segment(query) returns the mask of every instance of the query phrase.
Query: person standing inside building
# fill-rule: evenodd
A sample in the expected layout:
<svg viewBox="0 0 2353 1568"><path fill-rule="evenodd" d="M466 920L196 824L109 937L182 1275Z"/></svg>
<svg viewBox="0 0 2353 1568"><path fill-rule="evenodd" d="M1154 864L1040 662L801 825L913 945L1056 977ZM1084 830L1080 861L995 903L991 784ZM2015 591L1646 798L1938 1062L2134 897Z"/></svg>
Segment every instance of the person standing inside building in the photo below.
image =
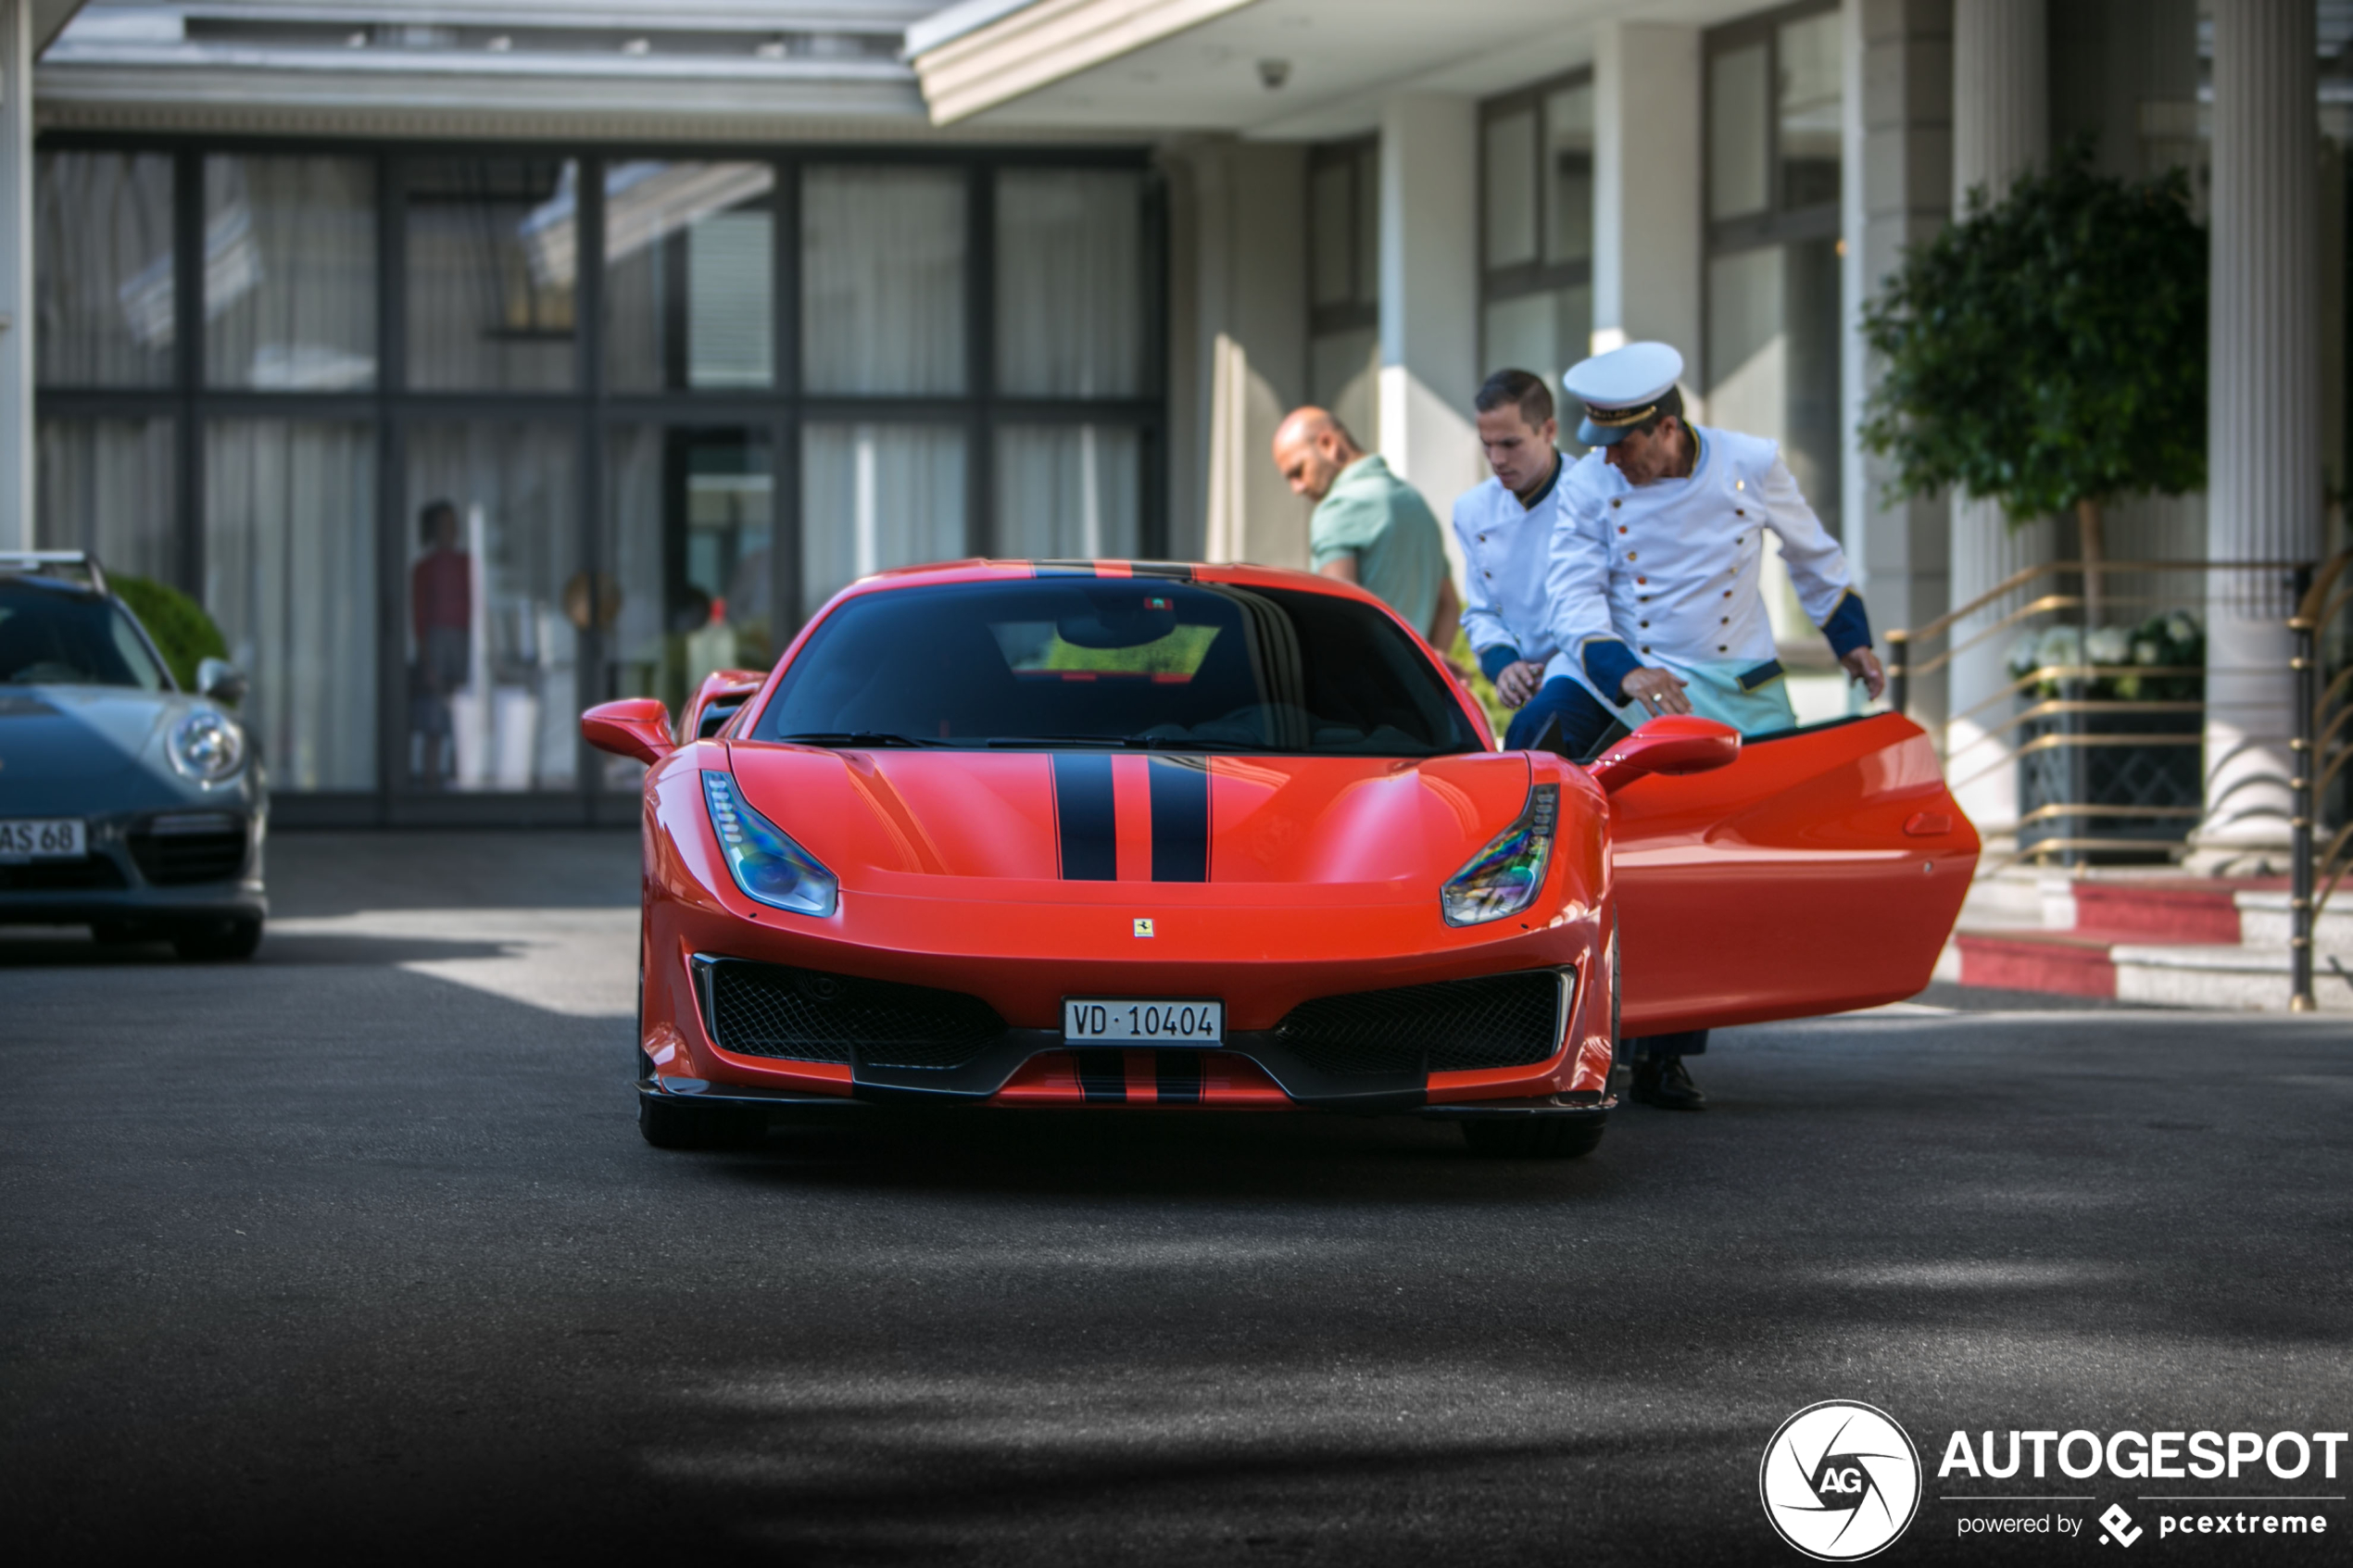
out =
<svg viewBox="0 0 2353 1568"><path fill-rule="evenodd" d="M1592 448L1560 482L1547 573L1548 613L1554 638L1584 689L1559 693L1566 749L1582 756L1617 718L1631 725L1658 713L1699 713L1755 736L1796 726L1760 585L1767 531L1775 534L1800 602L1851 677L1875 700L1885 685L1865 610L1841 548L1806 502L1776 441L1689 424L1676 383L1684 362L1667 344L1638 343L1582 361L1566 373L1565 386L1585 408L1579 438ZM1638 1041L1633 1090L1636 1098L1672 1109L1701 1110L1705 1103L1681 1060L1705 1049L1705 1033Z"/></svg>
<svg viewBox="0 0 2353 1568"><path fill-rule="evenodd" d="M1555 519L1554 491L1567 466L1556 447L1558 427L1553 397L1543 380L1527 370L1499 370L1481 386L1474 400L1478 431L1493 476L1455 500L1451 520L1466 569L1462 624L1479 666L1506 707L1518 709L1504 736L1504 748L1514 751L1533 746L1576 686L1567 681L1546 686L1543 674L1555 651L1545 599L1550 545Z"/></svg>
<svg viewBox="0 0 2353 1568"><path fill-rule="evenodd" d="M453 736L449 697L469 682L472 617L472 560L459 546L459 521L456 507L447 499L430 502L420 514L421 543L425 551L412 566L410 603L417 661L412 678L411 727L422 738L421 780L434 787L444 784L447 772L443 751Z"/></svg>
<svg viewBox="0 0 2353 1568"><path fill-rule="evenodd" d="M1436 517L1417 491L1395 476L1378 455L1365 455L1346 428L1322 408L1302 407L1285 417L1273 440L1274 461L1294 492L1316 503L1311 521L1311 560L1317 573L1361 585L1389 605L1444 656L1453 642L1460 609Z"/></svg>

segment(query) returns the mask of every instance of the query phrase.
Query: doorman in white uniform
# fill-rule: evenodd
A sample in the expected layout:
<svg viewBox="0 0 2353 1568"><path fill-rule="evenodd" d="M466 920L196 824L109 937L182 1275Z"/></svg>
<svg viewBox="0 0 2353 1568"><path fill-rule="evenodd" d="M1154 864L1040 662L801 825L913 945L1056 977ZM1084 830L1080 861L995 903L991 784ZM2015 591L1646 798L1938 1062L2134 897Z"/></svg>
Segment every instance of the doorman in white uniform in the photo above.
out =
<svg viewBox="0 0 2353 1568"><path fill-rule="evenodd" d="M1775 441L1687 423L1677 386L1682 357L1667 344L1636 343L1572 366L1564 384L1585 407L1579 437L1592 449L1560 481L1545 589L1562 679L1578 680L1585 694L1562 693L1562 744L1569 755L1584 755L1616 719L1630 727L1657 713L1698 713L1753 736L1796 727L1760 585L1767 530L1776 535L1800 602L1850 676L1876 699L1885 685L1865 610L1841 548L1806 502ZM1705 1106L1680 1059L1705 1048L1705 1033L1643 1041L1635 1064L1635 1098L1677 1110Z"/></svg>

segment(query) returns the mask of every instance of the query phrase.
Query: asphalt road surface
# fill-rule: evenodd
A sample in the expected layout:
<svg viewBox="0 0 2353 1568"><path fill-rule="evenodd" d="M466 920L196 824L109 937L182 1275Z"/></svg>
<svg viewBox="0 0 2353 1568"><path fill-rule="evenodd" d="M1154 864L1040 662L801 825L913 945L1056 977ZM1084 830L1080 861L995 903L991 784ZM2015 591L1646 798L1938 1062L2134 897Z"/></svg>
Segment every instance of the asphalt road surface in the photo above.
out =
<svg viewBox="0 0 2353 1568"><path fill-rule="evenodd" d="M1723 1034L1697 1069L1717 1107L1698 1116L1626 1110L1591 1160L1516 1163L1467 1158L1451 1128L1315 1117L1037 1112L864 1133L777 1132L760 1151L677 1155L641 1144L628 1088L635 847L627 835L283 835L271 847L280 921L253 964L192 967L65 935L0 934L0 1051L10 1099L0 1150L0 1514L13 1562L170 1560L232 1548L259 1562L766 1561L812 1564L1799 1562L1765 1524L1756 1472L1768 1436L1801 1406L1837 1397L1884 1408L1925 1450L1928 1499L1884 1562L2102 1561L2095 1514L2152 1483L1940 1483L1940 1449L1954 1428L2345 1430L2353 1412L2347 1326L2353 1041L2342 1024L2151 1012L1897 1010ZM2331 1500L2326 1540L2142 1541L2129 1560L2343 1561L2353 1512ZM1962 1517L2007 1512L2082 1522L2073 1538L1962 1538ZM2093 1500L2013 1506L1944 1501L1954 1491L2081 1493ZM2225 1492L2342 1495L2353 1486L2255 1475Z"/></svg>

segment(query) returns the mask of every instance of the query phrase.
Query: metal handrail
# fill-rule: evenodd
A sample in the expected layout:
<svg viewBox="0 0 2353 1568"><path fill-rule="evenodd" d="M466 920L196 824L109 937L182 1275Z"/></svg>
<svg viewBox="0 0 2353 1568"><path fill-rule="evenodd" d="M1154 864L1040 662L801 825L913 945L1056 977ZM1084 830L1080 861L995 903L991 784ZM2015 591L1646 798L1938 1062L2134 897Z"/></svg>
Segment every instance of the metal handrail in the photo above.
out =
<svg viewBox="0 0 2353 1568"><path fill-rule="evenodd" d="M2347 550L2317 568L2299 571L2297 608L2288 623L2296 646L2291 666L2296 678L2297 734L2291 743L2295 758L2294 805L2292 819L2291 968L2291 1010L2307 1013L2317 1009L2313 989L2313 937L2329 899L2353 865L2353 821L2341 825L2324 851L2314 856L2314 833L2325 788L2353 757L2353 745L2348 745L2329 761L2324 755L2353 715L2352 705L2329 721L2326 711L2353 676L2351 668L2321 689L2321 633L2353 599L2353 583L2339 594L2335 586L2353 565L2353 550Z"/></svg>
<svg viewBox="0 0 2353 1568"><path fill-rule="evenodd" d="M2094 568L2082 560L2044 563L2022 570L1977 597L1916 629L1891 631L1888 635L1891 642L1922 641L1941 633L1962 620L2040 577L2063 573L2080 574ZM2102 574L2150 571L2296 571L2309 566L2309 562L2260 560L2231 561L2102 561L2095 568Z"/></svg>

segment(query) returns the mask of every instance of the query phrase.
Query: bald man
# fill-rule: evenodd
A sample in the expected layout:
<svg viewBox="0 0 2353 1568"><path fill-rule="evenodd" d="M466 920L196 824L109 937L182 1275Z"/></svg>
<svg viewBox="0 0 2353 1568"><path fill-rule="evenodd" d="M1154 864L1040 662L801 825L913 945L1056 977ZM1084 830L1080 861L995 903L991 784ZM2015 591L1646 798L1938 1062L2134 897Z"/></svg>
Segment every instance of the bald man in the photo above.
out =
<svg viewBox="0 0 2353 1568"><path fill-rule="evenodd" d="M1418 492L1394 475L1378 455L1365 455L1344 426L1327 410L1310 406L1292 410L1278 428L1273 443L1274 460L1294 492L1317 503L1310 523L1313 569L1323 575L1361 584L1390 606L1443 655L1454 641L1460 605L1448 569L1439 522Z"/></svg>

